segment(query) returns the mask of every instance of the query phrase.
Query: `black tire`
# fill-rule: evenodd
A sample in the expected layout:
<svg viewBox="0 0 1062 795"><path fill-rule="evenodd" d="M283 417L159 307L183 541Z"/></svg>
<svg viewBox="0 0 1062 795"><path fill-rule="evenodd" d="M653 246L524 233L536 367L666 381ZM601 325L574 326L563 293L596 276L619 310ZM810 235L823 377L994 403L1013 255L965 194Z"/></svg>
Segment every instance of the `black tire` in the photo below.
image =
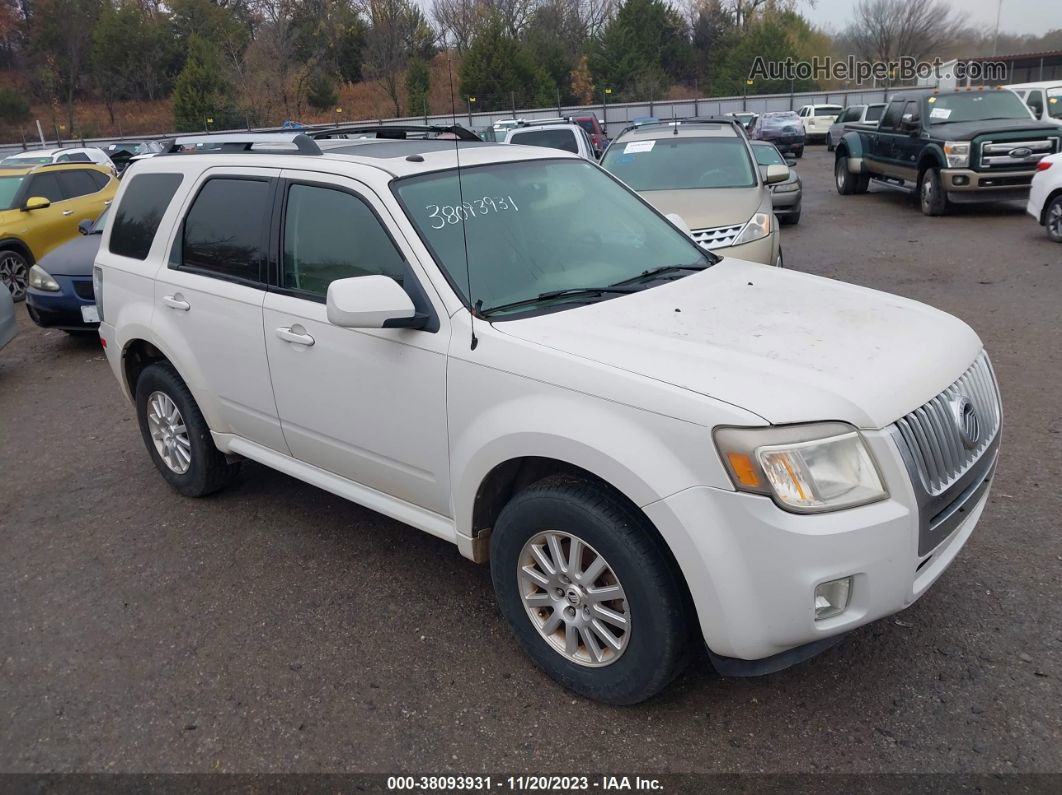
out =
<svg viewBox="0 0 1062 795"><path fill-rule="evenodd" d="M794 225L798 224L801 216L801 212L797 212L789 215L779 217L780 223L784 225Z"/></svg>
<svg viewBox="0 0 1062 795"><path fill-rule="evenodd" d="M805 148L801 147L797 150L795 150L794 155L796 159L801 159L804 153L804 149Z"/></svg>
<svg viewBox="0 0 1062 795"><path fill-rule="evenodd" d="M230 482L239 471L240 462L230 462L214 445L208 426L188 387L170 364L164 362L150 365L141 374L136 383L135 402L138 420L145 445L156 467L167 482L182 495L190 497L206 496L222 488ZM155 393L162 393L175 404L185 427L190 448L190 461L186 472L178 473L167 464L156 448L148 418L148 400Z"/></svg>
<svg viewBox="0 0 1062 795"><path fill-rule="evenodd" d="M579 482L551 479L533 485L516 495L503 509L491 536L491 571L499 607L526 652L538 666L563 686L579 695L618 706L638 703L658 693L679 674L687 661L691 628L691 609L679 576L654 531L640 513L602 487ZM623 652L612 662L595 668L567 658L544 638L525 607L518 574L520 558L526 544L538 534L549 530L575 536L604 558L622 586L631 626ZM557 608L541 608L547 618ZM563 599L557 603L568 609Z"/></svg>
<svg viewBox="0 0 1062 795"><path fill-rule="evenodd" d="M862 174L856 175L851 173L848 168L848 156L842 153L835 159L835 184L839 194L844 195L862 194L868 190L869 178Z"/></svg>
<svg viewBox="0 0 1062 795"><path fill-rule="evenodd" d="M919 176L918 187L919 204L924 215L931 216L942 216L948 211L948 200L943 190L938 168L928 168Z"/></svg>
<svg viewBox="0 0 1062 795"><path fill-rule="evenodd" d="M1045 227L1049 238L1055 242L1062 243L1062 195L1058 195L1049 203L1044 213Z"/></svg>
<svg viewBox="0 0 1062 795"><path fill-rule="evenodd" d="M28 283L28 275L31 264L23 254L17 250L12 248L0 249L0 286L5 287L10 291L14 302L19 302L25 299Z"/></svg>
<svg viewBox="0 0 1062 795"><path fill-rule="evenodd" d="M835 147L831 139L827 138L827 151L829 152L833 152L835 151Z"/></svg>

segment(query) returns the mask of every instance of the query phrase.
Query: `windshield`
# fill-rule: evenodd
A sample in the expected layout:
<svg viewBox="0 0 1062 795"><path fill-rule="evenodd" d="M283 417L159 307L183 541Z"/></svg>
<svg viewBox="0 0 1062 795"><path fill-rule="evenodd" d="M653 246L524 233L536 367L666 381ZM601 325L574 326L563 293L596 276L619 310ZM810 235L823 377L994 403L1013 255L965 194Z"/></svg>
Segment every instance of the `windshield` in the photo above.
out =
<svg viewBox="0 0 1062 795"><path fill-rule="evenodd" d="M1047 110L1049 115L1054 118L1062 118L1062 88L1054 88L1048 89Z"/></svg>
<svg viewBox="0 0 1062 795"><path fill-rule="evenodd" d="M879 121L883 113L885 106L884 104L869 105L866 110L865 119L868 122L875 122Z"/></svg>
<svg viewBox="0 0 1062 795"><path fill-rule="evenodd" d="M613 285L658 267L707 267L714 259L620 184L586 161L572 160L540 160L484 165L461 169L439 172L398 180L394 189L409 218L466 305L477 305L484 311L556 290ZM537 310L533 304L493 315L498 318ZM569 307L571 302L547 303L549 309Z"/></svg>
<svg viewBox="0 0 1062 795"><path fill-rule="evenodd" d="M0 162L0 167L25 167L33 165L52 163L52 156L12 156Z"/></svg>
<svg viewBox="0 0 1062 795"><path fill-rule="evenodd" d="M843 109L841 106L819 106L814 109L813 115L818 117L833 116L839 115Z"/></svg>
<svg viewBox="0 0 1062 795"><path fill-rule="evenodd" d="M0 178L0 210L7 210L14 208L14 200L24 179L24 176L6 176Z"/></svg>
<svg viewBox="0 0 1062 795"><path fill-rule="evenodd" d="M786 165L785 161L774 145L767 144L753 143L752 148L758 165L765 166L775 164Z"/></svg>
<svg viewBox="0 0 1062 795"><path fill-rule="evenodd" d="M608 150L601 165L637 191L745 187L753 187L758 183L743 139L735 136L721 137L681 137L669 135L663 138L615 144Z"/></svg>
<svg viewBox="0 0 1062 795"><path fill-rule="evenodd" d="M1017 95L1008 90L989 91L929 96L926 100L929 108L929 123L934 124L1001 119L1011 119L1030 120L1031 116L1027 107Z"/></svg>

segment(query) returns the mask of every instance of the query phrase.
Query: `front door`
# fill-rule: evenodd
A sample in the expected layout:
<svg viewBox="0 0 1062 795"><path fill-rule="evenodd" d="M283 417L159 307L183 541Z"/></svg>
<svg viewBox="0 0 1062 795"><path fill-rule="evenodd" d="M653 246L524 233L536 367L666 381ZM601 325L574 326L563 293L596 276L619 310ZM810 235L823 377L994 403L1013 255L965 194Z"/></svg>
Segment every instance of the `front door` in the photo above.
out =
<svg viewBox="0 0 1062 795"><path fill-rule="evenodd" d="M353 329L334 326L327 320L325 298L331 280L380 273L401 282L419 309L432 311L404 241L396 241L388 231L389 212L368 188L350 179L322 184L313 173L285 172L281 187L284 205L277 285L264 301L265 338L275 398L285 438L293 455L304 462L444 516L451 516L445 383L449 325L444 313L434 313L443 325L434 331L405 329Z"/></svg>

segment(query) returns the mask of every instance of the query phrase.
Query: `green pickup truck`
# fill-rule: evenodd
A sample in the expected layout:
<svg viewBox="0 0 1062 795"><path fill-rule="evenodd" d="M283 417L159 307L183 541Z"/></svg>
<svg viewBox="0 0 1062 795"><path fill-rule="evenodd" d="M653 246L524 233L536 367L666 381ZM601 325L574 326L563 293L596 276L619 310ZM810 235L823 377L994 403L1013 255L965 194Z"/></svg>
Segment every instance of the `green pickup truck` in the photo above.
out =
<svg viewBox="0 0 1062 795"><path fill-rule="evenodd" d="M1026 198L1038 161L1045 156L1062 150L1062 131L1055 125L1036 121L1020 98L1009 90L990 88L945 91L926 89L899 92L893 95L876 129L847 131L837 146L834 171L837 190L842 196L866 192L871 179L917 190L922 211L927 215L943 215L951 204Z"/></svg>

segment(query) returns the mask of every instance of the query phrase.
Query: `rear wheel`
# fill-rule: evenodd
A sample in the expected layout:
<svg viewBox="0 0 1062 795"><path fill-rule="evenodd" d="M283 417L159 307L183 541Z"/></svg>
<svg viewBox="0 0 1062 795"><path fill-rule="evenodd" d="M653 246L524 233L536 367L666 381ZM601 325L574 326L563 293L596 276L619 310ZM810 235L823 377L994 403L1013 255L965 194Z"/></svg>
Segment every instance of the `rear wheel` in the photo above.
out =
<svg viewBox="0 0 1062 795"><path fill-rule="evenodd" d="M13 300L17 303L25 298L28 285L28 276L30 265L25 256L13 249L0 250L0 281L11 293Z"/></svg>
<svg viewBox="0 0 1062 795"><path fill-rule="evenodd" d="M795 150L794 154L796 159L801 159L804 153L804 149L802 145L799 149Z"/></svg>
<svg viewBox="0 0 1062 795"><path fill-rule="evenodd" d="M840 154L835 161L835 182L838 193L842 195L850 195L866 192L869 184L868 176L861 174L857 175L850 172L848 166L848 157Z"/></svg>
<svg viewBox="0 0 1062 795"><path fill-rule="evenodd" d="M945 214L948 208L948 200L943 190L938 168L927 168L920 176L918 189L921 211L928 216L940 216Z"/></svg>
<svg viewBox="0 0 1062 795"><path fill-rule="evenodd" d="M688 604L676 573L643 515L605 489L591 484L548 479L519 493L502 510L491 537L491 571L499 606L526 652L548 674L565 687L581 695L611 704L631 704L643 701L661 690L679 673L686 660L690 627Z"/></svg>
<svg viewBox="0 0 1062 795"><path fill-rule="evenodd" d="M1045 227L1050 239L1056 242L1062 243L1062 195L1054 198L1048 205L1045 215Z"/></svg>
<svg viewBox="0 0 1062 795"><path fill-rule="evenodd" d="M136 382L136 409L141 432L150 456L164 479L182 495L194 497L205 496L227 485L239 470L239 462L230 463L214 444L208 426L186 384L169 363L158 363L147 367Z"/></svg>

